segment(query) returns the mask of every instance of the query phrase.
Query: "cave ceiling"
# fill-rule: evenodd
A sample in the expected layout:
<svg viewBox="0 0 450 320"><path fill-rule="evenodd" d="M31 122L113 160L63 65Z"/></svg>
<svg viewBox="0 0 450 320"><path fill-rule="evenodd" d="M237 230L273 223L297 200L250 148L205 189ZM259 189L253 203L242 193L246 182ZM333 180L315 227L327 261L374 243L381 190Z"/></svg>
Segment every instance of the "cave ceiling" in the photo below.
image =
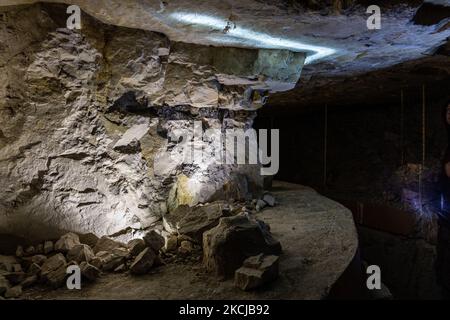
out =
<svg viewBox="0 0 450 320"><path fill-rule="evenodd" d="M339 104L345 98L348 103L358 103L378 97L384 92L386 99L396 97L401 87L449 79L450 69L448 42L450 35L449 0L408 1L377 1L381 9L381 30L368 30L366 22L370 15L366 11L371 2L346 0L335 1L295 0L274 1L270 0L194 0L131 0L127 1L113 0L90 1L86 0L58 0L51 2L77 4L87 13L108 24L154 31L167 35L170 40L205 45L253 48L277 48L306 52L308 56L299 81L294 89L272 96L268 104L272 107L293 107ZM3 0L0 5L13 5L34 3L39 1L25 0Z"/></svg>

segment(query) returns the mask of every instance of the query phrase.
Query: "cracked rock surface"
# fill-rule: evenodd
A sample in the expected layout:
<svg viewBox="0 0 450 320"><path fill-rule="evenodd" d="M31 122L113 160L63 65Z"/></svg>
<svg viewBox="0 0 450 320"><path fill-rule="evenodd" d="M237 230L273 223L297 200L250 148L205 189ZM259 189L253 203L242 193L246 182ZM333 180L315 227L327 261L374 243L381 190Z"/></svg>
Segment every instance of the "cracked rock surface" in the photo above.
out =
<svg viewBox="0 0 450 320"><path fill-rule="evenodd" d="M284 50L225 49L172 42L165 36L158 33L103 24L84 14L82 32L65 29L65 6L37 4L29 6L0 8L0 176L3 191L0 195L0 233L15 234L42 240L56 237L67 231L115 236L127 240L158 222L164 214L182 204L192 205L220 198L244 198L250 193L260 190L262 183L258 165L217 164L211 160L196 164L182 164L178 142L167 139L167 133L173 130L191 127L196 119L207 127L221 129L250 127L257 108L264 104L270 92L283 90L297 81L305 55ZM195 148L208 148L210 142L201 140L194 143ZM285 69L272 68L284 60Z"/></svg>

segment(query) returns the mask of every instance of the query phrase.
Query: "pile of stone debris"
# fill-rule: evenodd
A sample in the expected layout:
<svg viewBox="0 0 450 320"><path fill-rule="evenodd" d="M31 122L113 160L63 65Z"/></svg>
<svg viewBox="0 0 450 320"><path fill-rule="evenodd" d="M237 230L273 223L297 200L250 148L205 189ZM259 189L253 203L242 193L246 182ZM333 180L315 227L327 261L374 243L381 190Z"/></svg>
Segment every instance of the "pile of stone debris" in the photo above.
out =
<svg viewBox="0 0 450 320"><path fill-rule="evenodd" d="M134 275L148 274L152 268L173 262L200 261L203 251L203 264L206 270L225 280L234 274L236 286L244 290L254 289L276 278L278 274L278 256L281 252L281 244L272 237L269 226L251 214L267 205L271 206L275 205L274 197L266 193L261 200L251 201L245 204L231 206L227 202L219 201L193 207L181 206L163 218L163 229L150 230L140 239L134 239L125 244L106 237L99 238L92 234L79 235L71 232L64 235L56 242L46 241L35 246L17 247L16 256L0 256L0 299L21 297L23 289L37 284L55 288L63 286L68 276L67 267L78 264L84 281L94 281L104 272L128 272Z"/></svg>
<svg viewBox="0 0 450 320"><path fill-rule="evenodd" d="M78 265L84 280L93 281L99 277L102 272L123 272L128 271L133 274L145 274L154 266L164 264L160 254L164 248L165 242L164 238L153 230L145 235L143 239L134 239L126 244L115 241L107 237L98 238L94 235L78 235L74 233L67 233L55 242L49 241L24 249L19 245L16 251L16 256L0 256L0 296L7 298L16 298L21 295L22 289L37 284L43 284L53 288L57 288L63 286L68 275L67 268L71 265Z"/></svg>

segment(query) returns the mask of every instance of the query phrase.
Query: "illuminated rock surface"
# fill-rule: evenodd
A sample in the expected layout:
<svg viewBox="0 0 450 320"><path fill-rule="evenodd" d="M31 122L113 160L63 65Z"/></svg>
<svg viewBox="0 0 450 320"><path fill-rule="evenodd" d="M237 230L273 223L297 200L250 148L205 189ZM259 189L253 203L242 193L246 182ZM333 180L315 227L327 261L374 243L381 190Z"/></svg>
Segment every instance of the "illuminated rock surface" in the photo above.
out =
<svg viewBox="0 0 450 320"><path fill-rule="evenodd" d="M4 12L0 30L1 46L0 84L0 175L4 190L0 196L0 232L42 239L54 238L65 231L117 236L127 240L161 219L162 215L182 204L192 205L218 198L244 198L260 189L262 184L258 165L217 165L214 158L205 157L201 163L187 164L182 162L182 148L177 146L178 141L168 141L166 135L174 130L192 127L194 120L203 121L210 129L250 128L256 109L264 104L270 92L292 87L298 81L305 54L281 50L263 50L211 47L171 42L166 36L148 31L108 26L84 15L82 33L66 29L61 17L66 15L64 6L35 5L8 9ZM210 142L201 140L194 143L195 148L208 148Z"/></svg>

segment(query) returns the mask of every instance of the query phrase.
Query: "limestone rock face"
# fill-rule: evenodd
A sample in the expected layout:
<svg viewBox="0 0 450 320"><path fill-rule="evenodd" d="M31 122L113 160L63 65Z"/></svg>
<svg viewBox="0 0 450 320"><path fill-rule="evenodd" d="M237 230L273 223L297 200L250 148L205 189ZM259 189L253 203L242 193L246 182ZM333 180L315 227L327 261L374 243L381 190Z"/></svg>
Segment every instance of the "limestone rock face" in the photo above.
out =
<svg viewBox="0 0 450 320"><path fill-rule="evenodd" d="M182 152L179 141L171 141L166 135L175 130L191 128L195 121L203 121L204 127L222 129L251 127L256 109L264 104L269 93L286 82L297 81L305 55L284 50L220 48L170 42L163 34L106 25L84 14L82 31L65 29L65 6L36 4L29 6L1 8L3 18L0 23L0 177L4 190L0 195L0 233L10 233L43 240L59 236L67 231L105 235L122 235L123 240L129 240L129 233L149 227L169 211L182 204L191 205L222 198L243 198L259 190L262 184L259 165L218 164L207 156L201 163L187 164L182 161ZM211 140L194 141L194 147L209 150ZM281 72L275 67L281 60L287 69Z"/></svg>

